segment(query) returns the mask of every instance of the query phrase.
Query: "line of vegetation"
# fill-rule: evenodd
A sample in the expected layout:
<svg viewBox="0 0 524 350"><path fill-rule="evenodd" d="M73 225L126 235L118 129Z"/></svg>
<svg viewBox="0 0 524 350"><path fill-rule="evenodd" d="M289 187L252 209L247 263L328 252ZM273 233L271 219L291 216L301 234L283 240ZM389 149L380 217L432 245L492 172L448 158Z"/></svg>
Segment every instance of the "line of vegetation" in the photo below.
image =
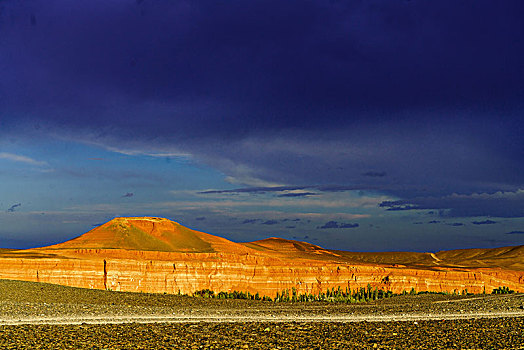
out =
<svg viewBox="0 0 524 350"><path fill-rule="evenodd" d="M402 293L395 293L374 287L374 289L369 283L366 288L362 287L353 291L347 287L343 291L340 285L337 289L332 288L318 294L306 293L298 293L296 288L286 289L277 293L274 298L267 296L261 296L258 292L254 294L249 292L237 291L226 292L222 291L217 293L209 289L205 289L194 292L191 296L195 297L221 299L234 299L257 300L275 302L311 302L315 301L320 302L353 303L366 302L398 296L405 295L442 294L443 295L460 295L465 296L474 294L465 289L461 291L445 292L417 291L413 288L409 291L404 290ZM516 292L506 287L499 287L492 290L492 294L510 294ZM486 294L485 289L482 294Z"/></svg>
<svg viewBox="0 0 524 350"><path fill-rule="evenodd" d="M340 286L337 288L327 289L326 292L319 292L318 294L298 293L295 288L292 288L291 293L287 289L277 294L274 300L276 302L307 302L314 301L337 302L348 303L363 302L387 298L394 296L394 293L390 291L386 291L377 287L373 288L369 283L366 289L363 287L354 291L347 287L343 291Z"/></svg>
<svg viewBox="0 0 524 350"><path fill-rule="evenodd" d="M439 294L448 295L471 295L474 293L469 293L467 289L460 291L455 291L452 293L444 292L416 291L414 287L409 291L404 291L401 293L395 293L374 287L374 289L369 283L366 288L362 287L355 290L346 287L344 291L341 287L328 289L324 292L319 292L318 294L306 293L298 293L296 288L286 289L278 292L274 298L267 296L261 296L258 292L254 294L248 292L240 291L220 292L216 293L209 289L205 289L196 291L191 295L195 297L221 299L236 299L257 300L277 302L311 302L315 301L322 302L353 303L366 302L403 295Z"/></svg>
<svg viewBox="0 0 524 350"><path fill-rule="evenodd" d="M499 288L493 289L492 294L512 294L516 292L514 290L510 290L509 287L501 286L497 287Z"/></svg>

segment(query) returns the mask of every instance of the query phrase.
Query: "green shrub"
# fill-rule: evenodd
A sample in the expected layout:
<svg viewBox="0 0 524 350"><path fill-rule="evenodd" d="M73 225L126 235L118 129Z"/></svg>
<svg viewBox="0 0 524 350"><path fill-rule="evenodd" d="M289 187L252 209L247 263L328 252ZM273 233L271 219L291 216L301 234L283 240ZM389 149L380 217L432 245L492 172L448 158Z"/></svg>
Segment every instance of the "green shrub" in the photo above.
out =
<svg viewBox="0 0 524 350"><path fill-rule="evenodd" d="M516 292L514 290L510 290L509 287L504 286L500 287L501 286L497 287L499 288L493 289L492 294L511 294Z"/></svg>

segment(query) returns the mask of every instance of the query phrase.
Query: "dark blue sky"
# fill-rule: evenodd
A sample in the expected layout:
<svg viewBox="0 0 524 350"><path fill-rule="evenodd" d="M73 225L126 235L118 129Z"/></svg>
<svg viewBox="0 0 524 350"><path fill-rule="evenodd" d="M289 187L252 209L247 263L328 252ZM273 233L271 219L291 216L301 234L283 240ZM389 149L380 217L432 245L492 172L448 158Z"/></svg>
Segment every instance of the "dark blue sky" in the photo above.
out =
<svg viewBox="0 0 524 350"><path fill-rule="evenodd" d="M331 248L354 250L431 250L524 244L524 217L524 3L520 1L229 1L224 3L203 1L132 0L75 2L65 0L27 1L3 0L0 9L0 246L26 247L69 239L117 215L164 215L189 226L238 241L259 239L274 235L305 240Z"/></svg>

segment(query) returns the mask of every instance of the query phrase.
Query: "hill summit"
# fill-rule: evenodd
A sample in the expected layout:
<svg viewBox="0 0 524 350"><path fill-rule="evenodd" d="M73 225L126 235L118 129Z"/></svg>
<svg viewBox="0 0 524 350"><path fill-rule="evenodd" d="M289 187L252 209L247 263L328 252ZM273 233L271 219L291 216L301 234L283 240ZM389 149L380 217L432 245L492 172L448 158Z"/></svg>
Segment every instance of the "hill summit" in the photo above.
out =
<svg viewBox="0 0 524 350"><path fill-rule="evenodd" d="M208 253L218 252L239 253L248 249L239 244L230 241L226 239L190 229L176 222L164 218L150 217L118 217L97 227L74 239L48 247L54 249L116 249L150 251L177 252Z"/></svg>

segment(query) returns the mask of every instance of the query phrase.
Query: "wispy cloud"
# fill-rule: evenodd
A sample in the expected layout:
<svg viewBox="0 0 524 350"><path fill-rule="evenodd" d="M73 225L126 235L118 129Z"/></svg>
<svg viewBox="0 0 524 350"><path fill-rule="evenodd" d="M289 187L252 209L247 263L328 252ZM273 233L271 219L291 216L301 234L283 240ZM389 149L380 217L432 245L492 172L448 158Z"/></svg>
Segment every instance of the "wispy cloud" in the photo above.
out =
<svg viewBox="0 0 524 350"><path fill-rule="evenodd" d="M0 153L0 159L4 159L16 162L19 162L32 165L41 167L44 166L48 166L48 163L44 161L35 160L35 159L25 156L11 153L1 152Z"/></svg>
<svg viewBox="0 0 524 350"><path fill-rule="evenodd" d="M184 152L162 149L146 149L141 145L143 147L137 148L125 148L117 147L103 143L83 140L84 143L93 145L101 147L109 151L126 155L131 156L144 156L166 158L192 158L191 154Z"/></svg>
<svg viewBox="0 0 524 350"><path fill-rule="evenodd" d="M379 172L369 171L367 172L362 174L363 176L374 177L382 177L386 176L386 172Z"/></svg>
<svg viewBox="0 0 524 350"><path fill-rule="evenodd" d="M127 193L121 196L121 197L126 198L133 197L134 195L135 194L131 192L127 192Z"/></svg>
<svg viewBox="0 0 524 350"><path fill-rule="evenodd" d="M339 227L340 228L354 228L359 227L359 224L357 223L341 223Z"/></svg>
<svg viewBox="0 0 524 350"><path fill-rule="evenodd" d="M393 204L391 204L396 202L394 202L386 201L379 204L379 207L385 207L387 211L396 211L415 210L420 209L418 206L409 204L403 204L399 205Z"/></svg>
<svg viewBox="0 0 524 350"><path fill-rule="evenodd" d="M278 224L278 221L276 220L267 220L261 223L264 225L273 225Z"/></svg>
<svg viewBox="0 0 524 350"><path fill-rule="evenodd" d="M495 224L498 222L490 220L488 219L489 220L479 221L473 221L472 223L476 225L486 225Z"/></svg>
<svg viewBox="0 0 524 350"><path fill-rule="evenodd" d="M336 221L329 221L324 224L325 225L319 226L317 226L317 229L336 229L355 228L359 227L359 224L357 223L340 223Z"/></svg>
<svg viewBox="0 0 524 350"><path fill-rule="evenodd" d="M265 187L252 187L242 188L223 190L208 190L199 192L197 193L204 194L216 194L237 193L260 193L262 194L268 192L278 192L287 191L302 190L308 188L307 186L269 186Z"/></svg>
<svg viewBox="0 0 524 350"><path fill-rule="evenodd" d="M464 223L456 222L454 223L447 223L446 225L457 227L466 225Z"/></svg>
<svg viewBox="0 0 524 350"><path fill-rule="evenodd" d="M508 234L524 234L524 231L514 230L516 231L512 231L505 233Z"/></svg>
<svg viewBox="0 0 524 350"><path fill-rule="evenodd" d="M309 192L300 192L296 193L292 192L293 193L286 193L278 195L277 197L304 197L318 195L317 193Z"/></svg>
<svg viewBox="0 0 524 350"><path fill-rule="evenodd" d="M14 212L16 208L21 206L21 203L18 203L11 206L11 207L7 209L7 212Z"/></svg>
<svg viewBox="0 0 524 350"><path fill-rule="evenodd" d="M286 192L291 194L296 193L300 195L302 193L307 193L307 195L313 195L317 193L307 192L303 190L317 190L321 192L343 192L363 190L378 191L382 190L383 188L379 186L375 186L371 185L365 186L360 185L356 186L339 185L333 184L331 185L318 185L296 186L289 185L267 186L256 186L232 189L222 190L211 189L199 192L197 193L204 194L250 193L261 194L276 192ZM290 198L293 195L289 195Z"/></svg>
<svg viewBox="0 0 524 350"><path fill-rule="evenodd" d="M499 217L524 217L524 189L518 189L513 191L499 191L491 193L481 192L483 193L460 194L454 193L449 195L437 197L432 196L398 200L387 200L380 203L379 207L384 208L389 211L415 210L436 209L442 210L442 215L452 217L480 217L484 216Z"/></svg>
<svg viewBox="0 0 524 350"><path fill-rule="evenodd" d="M368 208L374 210L381 203L392 199L390 196L371 193L353 191L348 193L335 191L318 194L313 192L303 191L305 187L287 186L279 187L258 187L244 188L229 190L211 190L201 191L196 193L199 205L210 205L208 203L213 203L221 207L227 206L234 207L259 206L260 207L268 206L281 207L298 207L341 208ZM255 193L257 194L256 199L251 195ZM275 196L274 193L283 192Z"/></svg>
<svg viewBox="0 0 524 350"><path fill-rule="evenodd" d="M254 201L242 200L221 200L184 201L162 202L162 205L177 207L185 206L198 207L228 207L232 208L237 207L290 207L308 207L331 208L374 208L381 199L379 198L366 198L351 198L335 200L327 200L305 199L299 198L286 200L280 199L262 199Z"/></svg>

